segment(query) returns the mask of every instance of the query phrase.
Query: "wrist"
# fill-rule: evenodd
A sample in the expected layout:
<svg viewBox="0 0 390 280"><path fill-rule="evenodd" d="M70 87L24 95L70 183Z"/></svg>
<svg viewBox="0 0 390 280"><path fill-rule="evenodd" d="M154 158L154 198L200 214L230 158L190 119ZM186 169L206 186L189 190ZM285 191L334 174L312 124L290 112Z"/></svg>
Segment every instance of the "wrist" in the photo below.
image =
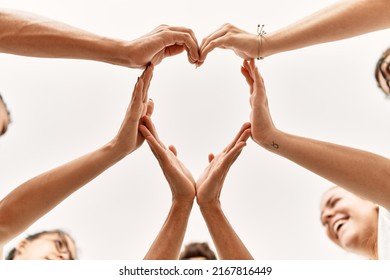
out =
<svg viewBox="0 0 390 280"><path fill-rule="evenodd" d="M221 205L219 199L218 201L210 203L206 203L198 204L202 215L204 215L220 212L222 211Z"/></svg>
<svg viewBox="0 0 390 280"><path fill-rule="evenodd" d="M280 131L274 128L269 130L269 131L264 133L264 129L261 134L262 135L257 136L255 132L253 135L254 141L262 147L272 152L276 152L280 147L280 140L282 136L283 132Z"/></svg>
<svg viewBox="0 0 390 280"><path fill-rule="evenodd" d="M193 205L193 199L192 201L190 200L177 199L173 199L172 202L172 207L177 208L184 210L191 210Z"/></svg>
<svg viewBox="0 0 390 280"><path fill-rule="evenodd" d="M101 45L104 50L105 51L102 52L106 54L99 60L112 64L127 67L131 67L131 63L130 58L131 57L129 49L130 49L130 42L114 39L106 38L102 38L101 41Z"/></svg>
<svg viewBox="0 0 390 280"><path fill-rule="evenodd" d="M219 199L215 200L202 202L197 201L199 207L201 211L213 211L219 209L221 209L221 204Z"/></svg>
<svg viewBox="0 0 390 280"><path fill-rule="evenodd" d="M122 145L119 144L116 138L114 138L114 139L107 143L104 147L111 155L114 160L118 161L122 159L128 155L133 151L129 152L128 153L127 149L123 148Z"/></svg>

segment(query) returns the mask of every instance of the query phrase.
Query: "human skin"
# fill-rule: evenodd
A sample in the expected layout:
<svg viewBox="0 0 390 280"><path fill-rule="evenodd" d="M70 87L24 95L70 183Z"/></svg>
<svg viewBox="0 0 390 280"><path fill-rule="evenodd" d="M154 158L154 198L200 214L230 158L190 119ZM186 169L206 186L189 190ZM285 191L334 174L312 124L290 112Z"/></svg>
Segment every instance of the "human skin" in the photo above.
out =
<svg viewBox="0 0 390 280"><path fill-rule="evenodd" d="M151 118L145 116L143 120L140 130L148 143L153 153L157 159L171 189L172 195L172 205L164 224L150 248L144 259L178 259L180 253L195 195L199 206L219 255L220 259L253 259L249 252L232 227L223 212L220 203L219 198L225 178L231 166L237 158L245 146L250 134L249 123L244 124L235 138L221 153L216 156L210 153L209 158L210 163L198 180L195 182L190 172L177 157L177 152L174 146L170 146L167 148L159 138Z"/></svg>
<svg viewBox="0 0 390 280"><path fill-rule="evenodd" d="M140 131L147 142L151 150L157 159L171 190L172 198L171 207L167 217L161 229L144 258L146 260L173 260L178 259L185 234L195 195L195 181L189 171L182 162L178 159L176 147L172 146L166 147L159 137L155 127L150 117L146 116L142 118L142 125L140 125Z"/></svg>
<svg viewBox="0 0 390 280"><path fill-rule="evenodd" d="M252 256L228 220L223 211L220 200L220 196L224 182L230 168L240 154L242 150L246 145L246 142L250 136L250 123L245 123L241 128L239 132L234 139L219 155L209 154L209 164L197 180L196 185L197 201L217 251L218 255L221 260L252 260Z"/></svg>
<svg viewBox="0 0 390 280"><path fill-rule="evenodd" d="M36 238L32 240L25 239L19 242L16 247L16 251L13 260L71 260L76 258L77 254L76 246L72 238L66 234L61 234L57 232L49 232L43 234Z"/></svg>
<svg viewBox="0 0 390 280"><path fill-rule="evenodd" d="M10 120L7 111L6 107L3 101L0 98L0 136L4 134L5 134L6 130L7 131Z"/></svg>
<svg viewBox="0 0 390 280"><path fill-rule="evenodd" d="M199 60L198 44L195 35L191 29L183 27L174 27L166 25L160 25L149 33L134 40L123 40L106 37L89 32L76 27L37 15L21 11L0 9L0 52L26 56L52 58L65 58L93 60L127 67L144 69L149 64L157 65L166 57L176 55L187 50L189 63L195 63Z"/></svg>
<svg viewBox="0 0 390 280"><path fill-rule="evenodd" d="M134 88L132 98L128 107L121 126L113 139L98 149L92 152L56 168L39 175L18 186L0 201L0 253L5 244L25 230L38 219L47 213L74 192L85 185L113 165L133 152L141 146L144 141L144 137L137 131L142 117L146 115L151 115L153 111L153 103L148 100L148 90L153 72L153 66L151 65L145 69L143 73L139 78Z"/></svg>
<svg viewBox="0 0 390 280"><path fill-rule="evenodd" d="M318 44L340 40L383 29L390 27L389 6L388 0L342 0L320 10L280 29L266 34L263 38L261 50L259 50L259 39L257 34L250 33L240 29L231 24L225 24L208 36L204 38L200 47L200 54L199 65L203 64L208 54L215 48L231 49L239 56L245 60L254 59L260 56L265 57L279 53L307 47Z"/></svg>
<svg viewBox="0 0 390 280"><path fill-rule="evenodd" d="M286 133L276 128L273 122L269 109L264 82L253 60L250 61L245 61L241 71L245 78L249 86L251 110L250 118L251 122L251 131L252 139L262 147L278 155L286 158L349 191L363 198L378 204L390 210L390 160L384 157L366 151L335 144L302 137Z"/></svg>
<svg viewBox="0 0 390 280"><path fill-rule="evenodd" d="M378 222L378 206L367 200L362 199L340 187L336 186L327 190L322 197L320 205L321 213L321 221L329 239L339 246L347 251L362 255L371 259L378 259L377 248Z"/></svg>

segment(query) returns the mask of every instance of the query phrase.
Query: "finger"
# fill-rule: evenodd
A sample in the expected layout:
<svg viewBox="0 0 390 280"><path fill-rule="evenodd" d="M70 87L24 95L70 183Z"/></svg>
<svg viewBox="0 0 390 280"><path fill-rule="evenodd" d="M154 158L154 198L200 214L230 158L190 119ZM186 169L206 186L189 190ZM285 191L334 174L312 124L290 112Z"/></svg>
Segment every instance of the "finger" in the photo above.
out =
<svg viewBox="0 0 390 280"><path fill-rule="evenodd" d="M176 156L177 156L177 150L175 146L171 145L168 147L171 152Z"/></svg>
<svg viewBox="0 0 390 280"><path fill-rule="evenodd" d="M247 144L242 142L242 143L239 144L231 151L231 155L230 166L234 163L241 154L243 149L245 148ZM230 155L229 156L230 158Z"/></svg>
<svg viewBox="0 0 390 280"><path fill-rule="evenodd" d="M218 38L212 41L211 41L206 45L204 45L203 49L200 50L200 60L199 58L200 63L203 63L205 60L208 54L216 48L226 48L227 40L230 38L226 35Z"/></svg>
<svg viewBox="0 0 390 280"><path fill-rule="evenodd" d="M139 130L146 140L151 150L159 162L161 162L161 160L165 158L166 154L165 153L165 149L162 147L161 146L157 140L153 135L149 129L144 125L140 125L139 128Z"/></svg>
<svg viewBox="0 0 390 280"><path fill-rule="evenodd" d="M134 117L133 121L138 121L141 116L142 110L142 95L143 81L141 77L139 77L137 82L134 88L131 101L127 113L135 113L137 116L133 115Z"/></svg>
<svg viewBox="0 0 390 280"><path fill-rule="evenodd" d="M148 128L144 124L140 124L138 129L139 131L145 139L148 137L154 137Z"/></svg>
<svg viewBox="0 0 390 280"><path fill-rule="evenodd" d="M253 84L254 82L251 76L248 71L245 67L241 67L241 72L245 78L250 88L250 94L252 94L253 90Z"/></svg>
<svg viewBox="0 0 390 280"><path fill-rule="evenodd" d="M172 27L165 25L161 25L149 34L153 39L153 43L151 47L153 48L152 52L154 55L152 61L157 65L164 57L164 55L172 55L180 53L181 51L180 47L175 47L171 49L166 53L165 52L166 49L172 46L181 45L185 47L187 51L190 62L195 62L199 60L199 48L194 33L190 29L182 27Z"/></svg>
<svg viewBox="0 0 390 280"><path fill-rule="evenodd" d="M239 131L233 140L224 150L224 152L229 152L235 145L241 137L245 130L246 130L252 125L249 123L244 123L241 127Z"/></svg>
<svg viewBox="0 0 390 280"><path fill-rule="evenodd" d="M175 44L176 45L169 46L165 48L164 53L164 57L174 56L181 53L185 50L185 47L183 45L179 45Z"/></svg>
<svg viewBox="0 0 390 280"><path fill-rule="evenodd" d="M248 60L244 60L243 66L245 68L253 81L254 77L253 68L251 66L249 61Z"/></svg>
<svg viewBox="0 0 390 280"><path fill-rule="evenodd" d="M237 144L242 142L246 143L246 142L249 138L251 134L251 130L250 125L241 135L237 142L236 142Z"/></svg>
<svg viewBox="0 0 390 280"><path fill-rule="evenodd" d="M210 154L209 153L208 158L209 163L211 163L214 159L215 158L214 154Z"/></svg>
<svg viewBox="0 0 390 280"><path fill-rule="evenodd" d="M142 119L143 124L147 127L155 139L157 140L161 147L166 148L164 144L160 139L158 135L157 131L153 122L151 118L147 116L144 116Z"/></svg>
<svg viewBox="0 0 390 280"><path fill-rule="evenodd" d="M227 24L224 24L216 30L205 37L202 41L202 43L200 47L201 52L203 51L206 46L210 44L210 42L211 42L223 36L227 33Z"/></svg>
<svg viewBox="0 0 390 280"><path fill-rule="evenodd" d="M257 67L255 67L253 71L254 83L255 86L258 87L264 87L264 81Z"/></svg>
<svg viewBox="0 0 390 280"><path fill-rule="evenodd" d="M193 42L195 43L196 47L197 56L195 58L189 51L188 55L188 58L191 63L194 63L198 61L199 59L199 45L196 37L194 32L191 29L183 27L170 27L171 30L187 33L191 36ZM177 52L178 53L182 52L182 50L178 49ZM187 45L187 50L189 50L188 47Z"/></svg>
<svg viewBox="0 0 390 280"><path fill-rule="evenodd" d="M143 72L141 76L142 79L144 83L143 90L143 102L147 102L148 96L148 91L152 77L153 77L153 72L154 68L153 64L149 64L148 66Z"/></svg>
<svg viewBox="0 0 390 280"><path fill-rule="evenodd" d="M246 144L245 142L241 142L237 144L226 154L226 155L221 165L226 171L227 172L230 168L231 166L236 160L241 153Z"/></svg>
<svg viewBox="0 0 390 280"><path fill-rule="evenodd" d="M247 141L251 135L251 130L252 129L248 128L244 131L243 132L240 137L235 144L230 150L229 152L228 150L228 153L233 150L236 149L237 146L242 146L240 145L245 144L245 146Z"/></svg>
<svg viewBox="0 0 390 280"><path fill-rule="evenodd" d="M198 45L198 42L194 32L190 28L182 27L171 26L169 27L168 28L173 31L177 31L187 33L191 36L192 40Z"/></svg>
<svg viewBox="0 0 390 280"><path fill-rule="evenodd" d="M193 32L189 29L184 28L180 27L170 27L170 35L166 37L167 42L165 46L165 47L174 45L178 44L180 45L184 45L187 50L189 58L193 61L198 61L199 59L199 49L197 41Z"/></svg>
<svg viewBox="0 0 390 280"><path fill-rule="evenodd" d="M148 103L147 101L147 105L146 116L152 117L150 116L153 114L154 108L154 101L151 99L149 99Z"/></svg>

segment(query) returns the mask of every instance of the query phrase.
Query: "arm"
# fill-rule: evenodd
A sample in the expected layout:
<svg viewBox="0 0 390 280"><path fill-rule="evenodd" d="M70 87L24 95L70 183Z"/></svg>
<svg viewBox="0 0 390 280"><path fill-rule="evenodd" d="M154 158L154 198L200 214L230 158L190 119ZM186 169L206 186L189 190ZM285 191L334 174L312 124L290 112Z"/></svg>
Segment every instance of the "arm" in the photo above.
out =
<svg viewBox="0 0 390 280"><path fill-rule="evenodd" d="M234 140L219 155L215 156L212 154L209 155L209 165L205 170L196 183L197 197L197 202L200 208L203 217L207 225L220 259L236 260L253 259L253 258L223 213L220 202L220 195L224 181L229 169L246 145L246 141L250 135L250 124L244 124Z"/></svg>
<svg viewBox="0 0 390 280"><path fill-rule="evenodd" d="M388 12L390 5L389 0L342 0L283 28L274 32L267 34L264 38L261 54L263 57L286 51L302 48L313 45L328 42L344 39L379 30L390 27L390 18ZM204 39L201 46L201 53L200 62L203 63L208 53L217 47L228 48L234 50L236 54L245 59L253 59L258 57L258 41L257 34L252 34L239 29L231 24L226 24L215 32Z"/></svg>
<svg viewBox="0 0 390 280"><path fill-rule="evenodd" d="M99 149L61 166L40 175L20 185L0 201L0 247L23 231L42 216L47 213L70 195L81 187L89 182L111 166L138 148L144 140L142 136L138 134L138 127L140 119L144 114L151 114L153 109L152 103L147 103L147 91L152 75L153 67L149 66L144 72L136 84L131 102L126 113L124 120L116 136L108 143Z"/></svg>
<svg viewBox="0 0 390 280"><path fill-rule="evenodd" d="M195 182L189 171L177 157L177 152L175 147L171 146L167 149L158 137L155 127L149 117L143 117L143 125L140 126L140 131L145 138L158 161L169 184L172 194L172 203L170 211L167 218L160 231L150 248L144 259L155 260L167 260L178 259L180 251L186 230L189 217L192 207L195 194Z"/></svg>
<svg viewBox="0 0 390 280"><path fill-rule="evenodd" d="M187 49L190 62L193 63L198 60L198 48L196 40L192 30L181 27L171 27L164 25L160 26L147 35L132 41L125 41L104 37L49 19L35 15L17 11L9 10L0 10L0 52L29 56L56 58L68 58L93 60L134 68L143 68L150 63L157 65L163 58L181 53L185 49Z"/></svg>
<svg viewBox="0 0 390 280"><path fill-rule="evenodd" d="M390 209L390 160L378 155L364 151L348 147L291 135L283 132L275 128L268 108L266 95L263 81L258 70L253 61L249 62L245 62L242 71L250 87L250 101L252 108L251 116L252 130L252 137L254 141L264 148L274 153L284 157L352 192L359 196Z"/></svg>

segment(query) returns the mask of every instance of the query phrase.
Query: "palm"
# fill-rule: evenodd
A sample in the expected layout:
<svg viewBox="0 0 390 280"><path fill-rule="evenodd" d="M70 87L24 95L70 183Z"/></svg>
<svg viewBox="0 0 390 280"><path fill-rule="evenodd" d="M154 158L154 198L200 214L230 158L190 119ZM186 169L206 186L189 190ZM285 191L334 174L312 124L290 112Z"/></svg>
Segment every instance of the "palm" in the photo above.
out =
<svg viewBox="0 0 390 280"><path fill-rule="evenodd" d="M220 159L223 160L221 156L219 156L212 160L209 165L205 170L196 183L196 187L197 199L198 204L203 204L208 203L215 202L219 200L221 190L224 179L223 172L221 172L221 163Z"/></svg>
<svg viewBox="0 0 390 280"><path fill-rule="evenodd" d="M219 203L220 195L225 178L231 166L239 155L246 144L246 142L250 135L250 123L245 123L241 128L239 132L234 139L219 155L215 156L212 154L209 155L209 164L196 183L196 189L197 203L202 207L212 204Z"/></svg>
<svg viewBox="0 0 390 280"><path fill-rule="evenodd" d="M189 171L184 165L176 156L175 152L170 149L166 151L168 159L168 163L164 163L163 167L163 171L167 179L171 186L173 194L175 198L191 199L191 202L195 196L195 181L192 175ZM181 187L175 187L179 185Z"/></svg>

